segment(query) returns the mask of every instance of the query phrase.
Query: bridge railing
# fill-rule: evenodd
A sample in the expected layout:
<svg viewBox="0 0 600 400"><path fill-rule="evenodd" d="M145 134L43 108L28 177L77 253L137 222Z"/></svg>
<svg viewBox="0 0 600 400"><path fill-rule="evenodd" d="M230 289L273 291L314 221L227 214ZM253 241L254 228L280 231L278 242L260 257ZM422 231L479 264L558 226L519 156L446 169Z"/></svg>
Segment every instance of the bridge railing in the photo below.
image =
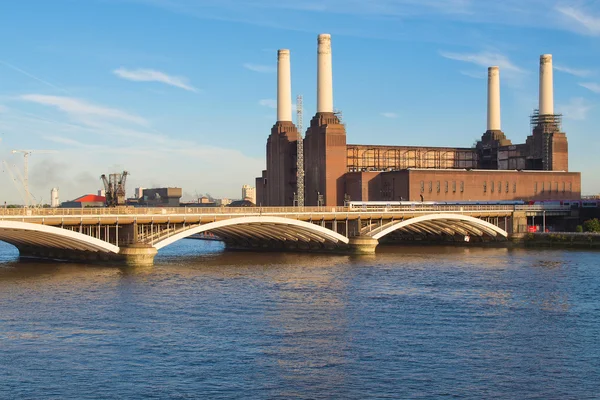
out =
<svg viewBox="0 0 600 400"><path fill-rule="evenodd" d="M514 211L560 211L565 212L570 210L570 206L552 205L438 205L425 205L420 205L368 207L333 207L329 206L315 207L125 207L87 208L0 208L0 218L4 216L40 216L44 217L59 216L96 216L119 215L150 215L215 214L237 214L244 215L277 214L358 213L366 214L371 213L426 212L460 212L497 211L509 212Z"/></svg>

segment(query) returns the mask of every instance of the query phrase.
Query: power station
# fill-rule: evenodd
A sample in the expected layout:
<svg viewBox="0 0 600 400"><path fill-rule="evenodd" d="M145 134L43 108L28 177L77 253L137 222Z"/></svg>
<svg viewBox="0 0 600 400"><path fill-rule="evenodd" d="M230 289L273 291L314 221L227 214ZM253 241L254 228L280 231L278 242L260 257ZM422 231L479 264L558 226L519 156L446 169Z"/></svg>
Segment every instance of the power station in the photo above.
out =
<svg viewBox="0 0 600 400"><path fill-rule="evenodd" d="M266 151L266 168L256 180L257 204L269 206L290 206L295 204L337 206L349 201L438 201L575 199L581 197L581 176L579 172L568 172L568 145L566 135L561 129L562 116L554 112L552 56L548 54L540 56L539 106L530 117L531 133L523 144L513 144L501 129L500 70L496 65L488 68L487 129L474 147L389 146L347 144L345 127L334 110L331 35L322 33L318 36L317 59L317 108L303 139L292 119L290 50L278 50L277 87L277 119L267 140ZM298 147L303 158L303 172L298 164ZM300 174L304 177L304 183L296 179ZM304 192L304 199L298 199L298 193ZM302 146L298 146L298 139L303 141Z"/></svg>

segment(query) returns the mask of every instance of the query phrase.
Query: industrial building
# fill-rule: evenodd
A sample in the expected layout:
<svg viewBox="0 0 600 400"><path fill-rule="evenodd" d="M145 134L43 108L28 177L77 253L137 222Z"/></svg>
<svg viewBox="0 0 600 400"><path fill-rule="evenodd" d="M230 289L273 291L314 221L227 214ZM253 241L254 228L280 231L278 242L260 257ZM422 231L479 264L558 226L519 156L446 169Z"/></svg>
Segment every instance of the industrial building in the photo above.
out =
<svg viewBox="0 0 600 400"><path fill-rule="evenodd" d="M182 196L182 189L175 187L142 189L142 197L138 201L139 206L159 207L179 207L180 203L180 199Z"/></svg>
<svg viewBox="0 0 600 400"><path fill-rule="evenodd" d="M59 206L62 208L77 208L100 207L105 207L106 197L90 194L86 194L75 199L71 201L64 202Z"/></svg>
<svg viewBox="0 0 600 400"><path fill-rule="evenodd" d="M494 65L488 69L487 128L474 148L364 145L347 144L345 126L334 111L333 101L331 38L327 33L318 37L317 66L317 109L303 139L292 119L290 50L278 50L277 95L277 119L267 140L266 151L266 168L256 180L256 204L273 206L290 206L296 204L337 206L349 201L394 201L399 200L422 201L575 199L581 197L581 177L579 172L568 172L568 144L566 134L561 130L562 116L554 112L552 56L548 54L540 56L539 108L530 117L531 133L523 144L513 144L501 129L500 98L500 68ZM305 182L298 187L299 175ZM296 193L305 193L301 200ZM304 146L297 146L300 139Z"/></svg>

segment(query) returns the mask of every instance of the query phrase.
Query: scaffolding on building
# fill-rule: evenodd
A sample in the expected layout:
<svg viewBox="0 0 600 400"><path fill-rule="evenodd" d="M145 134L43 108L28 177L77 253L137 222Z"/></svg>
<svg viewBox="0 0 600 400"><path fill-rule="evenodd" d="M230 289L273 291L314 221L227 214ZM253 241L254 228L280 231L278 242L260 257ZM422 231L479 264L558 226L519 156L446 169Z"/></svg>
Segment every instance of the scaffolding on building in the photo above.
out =
<svg viewBox="0 0 600 400"><path fill-rule="evenodd" d="M532 131L542 135L541 149L542 167L543 170L552 170L552 162L551 155L552 151L551 146L552 134L562 131L562 114L550 114L540 115L537 108L530 117L530 127Z"/></svg>
<svg viewBox="0 0 600 400"><path fill-rule="evenodd" d="M348 145L347 164L349 172L382 171L394 171L412 168L425 169L464 169L477 168L478 156L474 149L397 146L372 146Z"/></svg>
<svg viewBox="0 0 600 400"><path fill-rule="evenodd" d="M562 122L563 114L552 114L540 115L538 110L536 109L530 117L530 126L531 130L536 129L534 128L539 127L542 129L542 133L551 133L560 132L562 129Z"/></svg>

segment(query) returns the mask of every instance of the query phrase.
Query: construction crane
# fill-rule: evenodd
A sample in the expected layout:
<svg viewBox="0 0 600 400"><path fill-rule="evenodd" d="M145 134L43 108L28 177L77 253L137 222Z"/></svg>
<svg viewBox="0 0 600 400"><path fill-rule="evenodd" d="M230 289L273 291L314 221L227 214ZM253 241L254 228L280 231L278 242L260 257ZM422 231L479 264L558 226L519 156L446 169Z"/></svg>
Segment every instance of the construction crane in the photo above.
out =
<svg viewBox="0 0 600 400"><path fill-rule="evenodd" d="M24 188L25 196L25 207L29 207L31 200L31 194L29 189L28 178L28 162L29 156L33 153L54 153L57 151L49 150L12 150L12 154L22 153L24 157L24 170L22 182Z"/></svg>
<svg viewBox="0 0 600 400"><path fill-rule="evenodd" d="M100 177L103 182L105 190L106 201L106 205L110 207L115 206L124 205L126 202L126 179L129 174L126 170L121 174L117 173L109 174L108 178L104 174Z"/></svg>
<svg viewBox="0 0 600 400"><path fill-rule="evenodd" d="M304 161L303 138L303 99L302 95L298 95L296 104L297 122L298 137L297 144L297 189L296 193L297 199L297 206L302 207L304 206Z"/></svg>
<svg viewBox="0 0 600 400"><path fill-rule="evenodd" d="M16 175L13 171L10 165L4 160L3 159L4 170L8 172L10 176L10 177L14 184L17 191L24 202L26 202L26 196L23 192L23 188L22 185L23 183L21 179L17 179ZM18 186L20 182L21 186Z"/></svg>

